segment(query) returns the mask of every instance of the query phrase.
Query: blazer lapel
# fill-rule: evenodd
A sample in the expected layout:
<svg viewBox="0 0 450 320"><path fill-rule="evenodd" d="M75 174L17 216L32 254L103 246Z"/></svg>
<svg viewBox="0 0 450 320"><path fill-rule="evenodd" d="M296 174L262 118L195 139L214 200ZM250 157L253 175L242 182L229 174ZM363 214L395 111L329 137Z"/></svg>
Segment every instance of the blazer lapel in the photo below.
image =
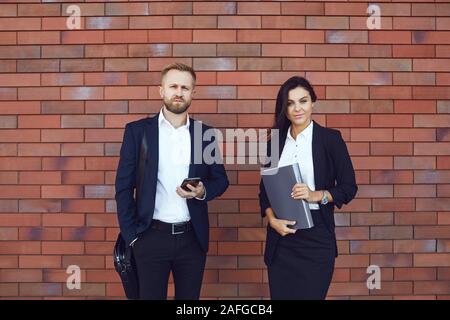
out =
<svg viewBox="0 0 450 320"><path fill-rule="evenodd" d="M146 166L146 171L149 175L149 180L154 186L156 191L157 174L158 170L159 154L159 136L158 119L159 115L157 115L150 119L146 123L144 131L144 134L146 134L148 144L148 148Z"/></svg>
<svg viewBox="0 0 450 320"><path fill-rule="evenodd" d="M313 120L314 124L313 125L312 150L312 154L314 170L314 178L316 190L320 190L323 186L324 182L322 173L324 173L323 165L324 161L323 154L321 154L322 149L322 134L321 136L322 129L320 125Z"/></svg>

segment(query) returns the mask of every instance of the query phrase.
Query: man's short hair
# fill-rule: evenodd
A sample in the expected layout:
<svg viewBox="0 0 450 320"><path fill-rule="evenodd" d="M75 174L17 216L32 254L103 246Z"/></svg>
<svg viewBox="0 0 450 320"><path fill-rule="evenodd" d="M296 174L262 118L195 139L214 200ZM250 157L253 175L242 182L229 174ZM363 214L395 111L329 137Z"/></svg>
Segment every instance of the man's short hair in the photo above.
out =
<svg viewBox="0 0 450 320"><path fill-rule="evenodd" d="M161 73L161 81L170 70L176 70L180 71L189 72L191 75L194 81L194 85L196 81L196 74L193 68L187 65L180 63L172 63L164 68Z"/></svg>

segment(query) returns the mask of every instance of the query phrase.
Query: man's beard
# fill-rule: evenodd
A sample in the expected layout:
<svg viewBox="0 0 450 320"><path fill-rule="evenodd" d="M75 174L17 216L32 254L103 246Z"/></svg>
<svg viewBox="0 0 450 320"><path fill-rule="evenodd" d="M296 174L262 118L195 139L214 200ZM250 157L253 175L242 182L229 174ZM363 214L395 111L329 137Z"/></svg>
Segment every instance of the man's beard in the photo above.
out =
<svg viewBox="0 0 450 320"><path fill-rule="evenodd" d="M164 103L167 109L171 112L177 114L181 114L185 112L190 106L190 102L186 102L183 98L181 102L174 101L173 99L164 99Z"/></svg>

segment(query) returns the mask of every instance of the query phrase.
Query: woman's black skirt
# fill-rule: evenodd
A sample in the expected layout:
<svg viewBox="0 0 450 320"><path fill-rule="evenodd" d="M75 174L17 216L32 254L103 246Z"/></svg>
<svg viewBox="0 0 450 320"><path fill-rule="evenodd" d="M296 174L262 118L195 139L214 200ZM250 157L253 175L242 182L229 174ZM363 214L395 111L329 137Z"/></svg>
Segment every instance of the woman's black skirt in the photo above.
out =
<svg viewBox="0 0 450 320"><path fill-rule="evenodd" d="M268 268L269 286L272 299L305 299L310 300L325 299L330 285L334 269L336 250L336 244L335 235L331 233L325 224L321 214L320 210L311 210L314 223L314 228L298 230L295 234L291 234L280 238L272 262Z"/></svg>

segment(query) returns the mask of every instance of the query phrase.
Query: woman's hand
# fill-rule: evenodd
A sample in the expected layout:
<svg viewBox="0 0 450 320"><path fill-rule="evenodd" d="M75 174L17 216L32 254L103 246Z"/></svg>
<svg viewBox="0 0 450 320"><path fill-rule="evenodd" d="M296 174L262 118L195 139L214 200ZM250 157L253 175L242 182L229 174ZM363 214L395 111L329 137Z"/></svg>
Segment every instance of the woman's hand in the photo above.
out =
<svg viewBox="0 0 450 320"><path fill-rule="evenodd" d="M293 221L285 220L275 218L271 218L269 221L270 226L282 236L286 236L288 234L293 234L297 231L294 229L290 229L292 228L287 227L287 225L293 225L297 222Z"/></svg>
<svg viewBox="0 0 450 320"><path fill-rule="evenodd" d="M322 192L318 191L311 191L307 184L300 184L298 183L293 186L291 195L293 199L300 200L305 200L308 202L317 202L321 200L322 196Z"/></svg>

